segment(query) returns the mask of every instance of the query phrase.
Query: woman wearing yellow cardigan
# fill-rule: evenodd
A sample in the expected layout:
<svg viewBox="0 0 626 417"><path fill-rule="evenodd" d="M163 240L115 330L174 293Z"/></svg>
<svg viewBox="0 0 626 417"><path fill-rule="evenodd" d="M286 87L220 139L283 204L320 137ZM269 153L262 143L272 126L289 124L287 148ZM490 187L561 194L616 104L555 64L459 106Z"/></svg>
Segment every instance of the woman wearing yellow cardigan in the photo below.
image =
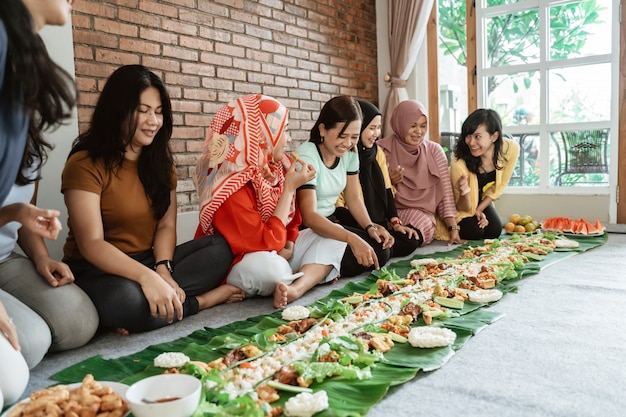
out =
<svg viewBox="0 0 626 417"><path fill-rule="evenodd" d="M460 136L455 148L450 170L456 205L458 211L457 222L460 228L460 238L468 240L473 240L499 237L502 231L502 223L492 203L502 194L510 179L518 158L520 149L516 142L503 138L501 119L496 111L489 109L478 109L468 116L463 124Z"/></svg>

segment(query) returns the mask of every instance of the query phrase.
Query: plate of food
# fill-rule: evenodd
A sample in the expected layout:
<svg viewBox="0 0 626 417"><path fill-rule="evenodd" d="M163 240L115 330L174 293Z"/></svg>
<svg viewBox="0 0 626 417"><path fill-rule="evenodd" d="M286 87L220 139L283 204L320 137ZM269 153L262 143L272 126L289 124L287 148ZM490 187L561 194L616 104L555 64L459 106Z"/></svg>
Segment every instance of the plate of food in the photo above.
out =
<svg viewBox="0 0 626 417"><path fill-rule="evenodd" d="M83 415L86 409L93 410L93 415L104 412L109 412L111 416L128 416L129 408L125 399L125 394L128 386L122 383L109 381L95 381L89 373L80 383L64 385L58 385L33 392L29 397L17 403L3 413L0 417L24 417L44 415L65 415L65 412L73 411L78 415Z"/></svg>

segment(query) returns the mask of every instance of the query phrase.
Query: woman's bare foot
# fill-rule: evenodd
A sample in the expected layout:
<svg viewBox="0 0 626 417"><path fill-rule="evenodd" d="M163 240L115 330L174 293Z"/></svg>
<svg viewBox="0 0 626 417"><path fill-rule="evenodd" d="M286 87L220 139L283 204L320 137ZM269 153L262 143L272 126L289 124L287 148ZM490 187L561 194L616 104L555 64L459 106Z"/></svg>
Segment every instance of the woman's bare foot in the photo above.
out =
<svg viewBox="0 0 626 417"><path fill-rule="evenodd" d="M279 309L284 308L288 302L288 297L289 287L284 283L280 283L276 285L274 293L274 300L273 307Z"/></svg>
<svg viewBox="0 0 626 417"><path fill-rule="evenodd" d="M202 310L224 303L231 303L243 301L245 298L245 292L239 288L229 284L223 284L214 289L196 297L199 303L199 309Z"/></svg>
<svg viewBox="0 0 626 417"><path fill-rule="evenodd" d="M130 333L127 329L123 328L117 328L116 327L115 332L123 336L129 336L130 334Z"/></svg>

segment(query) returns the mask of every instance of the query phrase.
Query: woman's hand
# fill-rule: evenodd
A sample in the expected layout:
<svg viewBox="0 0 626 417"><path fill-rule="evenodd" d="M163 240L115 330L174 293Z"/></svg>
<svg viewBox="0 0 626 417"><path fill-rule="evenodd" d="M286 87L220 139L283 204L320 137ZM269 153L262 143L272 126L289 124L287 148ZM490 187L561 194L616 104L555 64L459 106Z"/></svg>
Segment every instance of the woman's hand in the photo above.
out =
<svg viewBox="0 0 626 417"><path fill-rule="evenodd" d="M301 186L312 180L316 175L316 171L314 167L310 164L297 163L293 163L285 173L285 189L293 191L297 190Z"/></svg>
<svg viewBox="0 0 626 417"><path fill-rule="evenodd" d="M277 254L282 257L288 261L292 258L294 251L294 242L288 241L287 240L285 247Z"/></svg>
<svg viewBox="0 0 626 417"><path fill-rule="evenodd" d="M360 237L354 233L350 233L351 235L348 239L348 243L358 263L363 266L369 267L373 265L375 269L379 269L379 265L377 256L373 248L365 241Z"/></svg>
<svg viewBox="0 0 626 417"><path fill-rule="evenodd" d="M63 262L57 261L47 256L43 256L40 258L33 260L37 270L41 276L45 278L48 283L53 287L60 287L74 282L74 276L69 266Z"/></svg>
<svg viewBox="0 0 626 417"><path fill-rule="evenodd" d="M466 174L465 173L460 176L455 185L458 191L460 196L464 196L470 193L471 190L468 183L468 179Z"/></svg>
<svg viewBox="0 0 626 417"><path fill-rule="evenodd" d="M399 165L395 168L389 168L389 174L391 182L394 186L402 181L403 179L404 168Z"/></svg>
<svg viewBox="0 0 626 417"><path fill-rule="evenodd" d="M410 239L418 239L419 237L417 230L411 227L400 224L394 224L393 226L393 230L400 233L407 235Z"/></svg>
<svg viewBox="0 0 626 417"><path fill-rule="evenodd" d="M462 244L466 242L466 241L461 239L459 235L459 231L457 230L451 230L450 233L450 238L448 242L448 246L455 244Z"/></svg>
<svg viewBox="0 0 626 417"><path fill-rule="evenodd" d="M149 304L150 312L153 317L158 317L172 324L175 314L178 320L183 320L183 308L182 303L175 289L164 280L159 274L152 270L148 270L149 272L139 280L142 290Z"/></svg>
<svg viewBox="0 0 626 417"><path fill-rule="evenodd" d="M487 219L485 213L484 215L483 211L477 209L475 215L477 219L477 223L479 228L485 228L489 223L488 219Z"/></svg>
<svg viewBox="0 0 626 417"><path fill-rule="evenodd" d="M55 240L62 228L61 224L58 218L60 214L59 210L41 209L32 204L24 203L13 203L2 208L2 219L0 225L6 224L10 221L18 221L24 228L33 233L44 238Z"/></svg>
<svg viewBox="0 0 626 417"><path fill-rule="evenodd" d="M368 232L369 236L376 240L378 243L382 243L383 249L387 249L392 247L394 243L394 239L384 227L374 224L374 227L368 227L366 231Z"/></svg>
<svg viewBox="0 0 626 417"><path fill-rule="evenodd" d="M178 282L174 279L169 271L166 267L160 265L156 270L157 274L175 291L177 296L182 304L186 299L186 294L184 290L179 286Z"/></svg>
<svg viewBox="0 0 626 417"><path fill-rule="evenodd" d="M11 345L15 350L20 350L16 328L2 303L0 301L0 333L4 334Z"/></svg>

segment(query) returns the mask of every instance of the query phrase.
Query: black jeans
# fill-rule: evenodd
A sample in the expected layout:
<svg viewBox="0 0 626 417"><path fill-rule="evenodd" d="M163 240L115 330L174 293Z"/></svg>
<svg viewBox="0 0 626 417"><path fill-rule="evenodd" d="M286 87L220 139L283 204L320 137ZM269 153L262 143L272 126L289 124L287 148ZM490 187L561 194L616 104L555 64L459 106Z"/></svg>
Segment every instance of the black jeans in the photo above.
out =
<svg viewBox="0 0 626 417"><path fill-rule="evenodd" d="M473 216L462 219L459 223L460 228L459 235L461 239L470 240L474 240L491 239L499 237L501 234L503 225L493 205L490 205L483 211L489 223L486 227L482 229L478 227L478 222L476 216Z"/></svg>
<svg viewBox="0 0 626 417"><path fill-rule="evenodd" d="M151 316L149 305L139 284L129 279L104 272L86 261L71 261L66 261L74 273L76 284L88 294L97 308L101 327L124 328L131 332L141 332L156 329L168 325L167 320ZM196 297L221 285L227 274L234 257L226 240L221 235L213 235L191 240L176 247L173 262L174 272L173 277L188 296L183 304L184 317L196 314L200 308ZM131 257L149 268L153 268L155 261L152 251L147 251Z"/></svg>
<svg viewBox="0 0 626 417"><path fill-rule="evenodd" d="M390 257L401 257L409 255L422 245L423 241L422 232L411 225L406 225L417 231L418 237L417 239L410 238L405 234L392 230L388 230L390 234L394 237L395 242L391 250ZM337 207L333 217L342 225L355 229L362 230L350 212L345 207ZM380 221L376 224L386 228L386 221ZM381 268L384 264L380 264Z"/></svg>

